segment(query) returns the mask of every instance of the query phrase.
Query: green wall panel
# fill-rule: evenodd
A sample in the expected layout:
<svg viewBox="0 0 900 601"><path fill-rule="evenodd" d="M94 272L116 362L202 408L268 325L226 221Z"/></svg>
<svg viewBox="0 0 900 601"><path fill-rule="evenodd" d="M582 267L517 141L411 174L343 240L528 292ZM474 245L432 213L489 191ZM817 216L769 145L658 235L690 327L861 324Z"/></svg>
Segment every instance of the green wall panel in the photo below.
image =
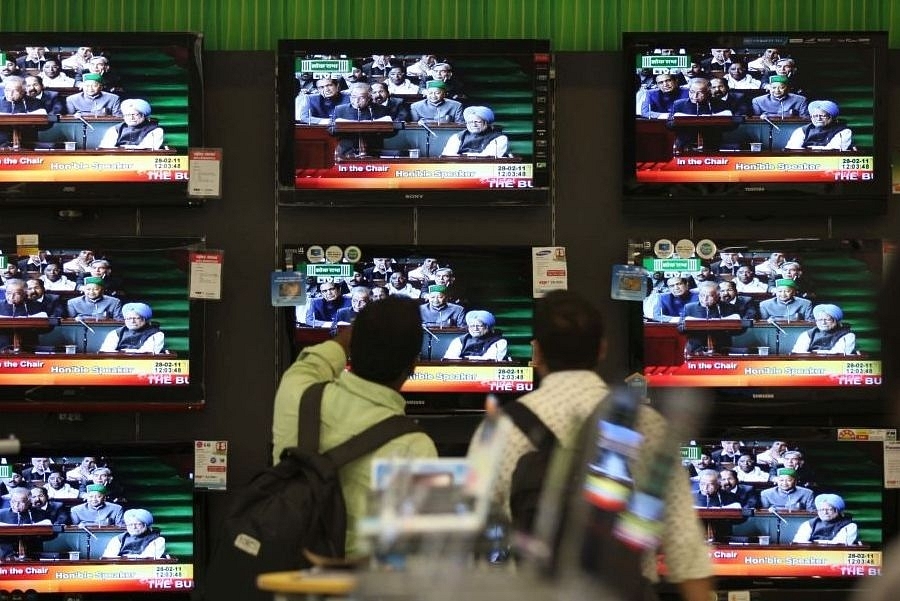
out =
<svg viewBox="0 0 900 601"><path fill-rule="evenodd" d="M73 31L197 31L204 32L207 50L273 50L280 38L384 37L389 38L550 38L556 51L607 51L619 49L621 31L657 30L724 31L763 29L779 31L843 29L891 31L891 48L900 47L900 2L889 0L749 0L734 2L705 0L41 0L1 0L0 5L0 31L68 30Z"/></svg>

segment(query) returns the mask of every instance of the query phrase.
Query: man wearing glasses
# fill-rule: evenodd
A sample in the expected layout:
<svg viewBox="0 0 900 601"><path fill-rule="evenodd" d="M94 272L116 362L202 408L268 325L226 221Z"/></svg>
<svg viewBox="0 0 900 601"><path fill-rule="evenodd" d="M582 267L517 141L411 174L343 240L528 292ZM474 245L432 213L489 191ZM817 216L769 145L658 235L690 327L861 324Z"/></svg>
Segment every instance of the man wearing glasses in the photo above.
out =
<svg viewBox="0 0 900 601"><path fill-rule="evenodd" d="M316 81L317 94L309 95L299 93L295 107L296 120L302 124L329 124L334 116L335 107L350 103L350 96L340 92L338 80L329 78L323 78Z"/></svg>
<svg viewBox="0 0 900 601"><path fill-rule="evenodd" d="M308 303L305 319L305 323L310 326L317 327L331 327L335 319L339 309L351 307L350 299L341 295L340 291L336 284L332 281L327 281L320 284L319 289L319 296L313 299Z"/></svg>

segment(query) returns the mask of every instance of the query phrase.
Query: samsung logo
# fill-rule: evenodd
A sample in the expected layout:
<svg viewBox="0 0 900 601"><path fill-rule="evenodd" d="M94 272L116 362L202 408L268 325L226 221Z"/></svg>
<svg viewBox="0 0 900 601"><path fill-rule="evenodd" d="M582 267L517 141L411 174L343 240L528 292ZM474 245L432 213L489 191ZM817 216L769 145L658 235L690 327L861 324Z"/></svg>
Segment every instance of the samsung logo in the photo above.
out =
<svg viewBox="0 0 900 601"><path fill-rule="evenodd" d="M751 398L758 399L774 399L775 395L772 393L754 393Z"/></svg>

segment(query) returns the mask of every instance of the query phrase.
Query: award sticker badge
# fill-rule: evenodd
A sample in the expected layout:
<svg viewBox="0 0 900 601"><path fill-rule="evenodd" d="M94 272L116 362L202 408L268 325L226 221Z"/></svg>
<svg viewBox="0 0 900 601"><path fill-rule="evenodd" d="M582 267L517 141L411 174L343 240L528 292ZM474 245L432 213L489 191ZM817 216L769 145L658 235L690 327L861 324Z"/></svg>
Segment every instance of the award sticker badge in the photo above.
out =
<svg viewBox="0 0 900 601"><path fill-rule="evenodd" d="M675 251L673 243L667 239L659 239L654 245L653 251L656 257L660 259L664 259L671 258L674 254Z"/></svg>
<svg viewBox="0 0 900 601"><path fill-rule="evenodd" d="M675 246L675 253L679 258L686 259L694 257L695 253L695 245L690 239L680 239Z"/></svg>

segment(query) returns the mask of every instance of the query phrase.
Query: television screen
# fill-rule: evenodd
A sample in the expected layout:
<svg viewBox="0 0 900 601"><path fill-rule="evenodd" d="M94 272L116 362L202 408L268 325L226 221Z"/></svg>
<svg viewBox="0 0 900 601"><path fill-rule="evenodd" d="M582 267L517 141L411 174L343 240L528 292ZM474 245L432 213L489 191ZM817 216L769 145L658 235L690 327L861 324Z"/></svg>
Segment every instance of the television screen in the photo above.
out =
<svg viewBox="0 0 900 601"><path fill-rule="evenodd" d="M720 586L833 586L819 581L824 578L832 582L877 576L881 572L882 552L886 541L896 533L896 494L886 489L890 476L886 471L886 441L893 442L896 431L870 428L790 428L748 426L711 430L696 440L684 441L682 451L685 478L691 478L695 506L705 526L712 561Z"/></svg>
<svg viewBox="0 0 900 601"><path fill-rule="evenodd" d="M697 252L706 256L675 257L658 242L656 255L647 242L640 259L648 274L646 281L649 293L643 303L638 353L641 369L651 387L709 387L717 389L717 395L751 399L826 398L836 399L845 410L861 408L845 402L849 398L879 400L881 392L881 334L875 316L885 250L881 240L794 239L790 240L722 240L697 242Z"/></svg>
<svg viewBox="0 0 900 601"><path fill-rule="evenodd" d="M191 254L204 248L203 238L50 236L5 236L0 236L0 268L5 297L0 303L0 410L46 409L91 410L185 409L203 405L203 304L189 298Z"/></svg>
<svg viewBox="0 0 900 601"><path fill-rule="evenodd" d="M290 308L291 335L295 352L310 344L327 340L341 323L351 323L355 311L385 295L400 294L421 301L422 323L422 348L414 373L402 388L410 410L426 411L459 408L451 399L469 395L477 409L483 409L485 394L521 394L533 388L533 372L530 362L531 323L535 281L531 247L517 246L469 247L461 246L292 244L284 247L288 270L301 272L305 287L305 303Z"/></svg>
<svg viewBox="0 0 900 601"><path fill-rule="evenodd" d="M278 48L278 147L280 203L336 205L347 204L441 205L448 202L467 205L542 204L549 202L551 148L552 66L548 40L280 40Z"/></svg>
<svg viewBox="0 0 900 601"><path fill-rule="evenodd" d="M9 595L32 591L43 596L53 594L87 599L134 598L138 593L157 594L189 593L194 588L195 542L194 461L193 442L170 442L162 443L83 443L26 446L21 454L0 457L0 490L2 494L0 537L0 592Z"/></svg>
<svg viewBox="0 0 900 601"><path fill-rule="evenodd" d="M887 34L883 32L738 32L640 33L623 34L626 114L624 136L624 209L627 213L658 214L764 216L775 213L808 215L813 209L824 214L884 213L891 184L888 132L883 126L887 117Z"/></svg>
<svg viewBox="0 0 900 601"><path fill-rule="evenodd" d="M0 166L0 204L33 204L37 201L58 205L187 203L188 148L202 145L202 35L191 33L102 33L40 32L0 34L0 57L5 63L3 78L7 99L0 101L0 146L4 150Z"/></svg>

